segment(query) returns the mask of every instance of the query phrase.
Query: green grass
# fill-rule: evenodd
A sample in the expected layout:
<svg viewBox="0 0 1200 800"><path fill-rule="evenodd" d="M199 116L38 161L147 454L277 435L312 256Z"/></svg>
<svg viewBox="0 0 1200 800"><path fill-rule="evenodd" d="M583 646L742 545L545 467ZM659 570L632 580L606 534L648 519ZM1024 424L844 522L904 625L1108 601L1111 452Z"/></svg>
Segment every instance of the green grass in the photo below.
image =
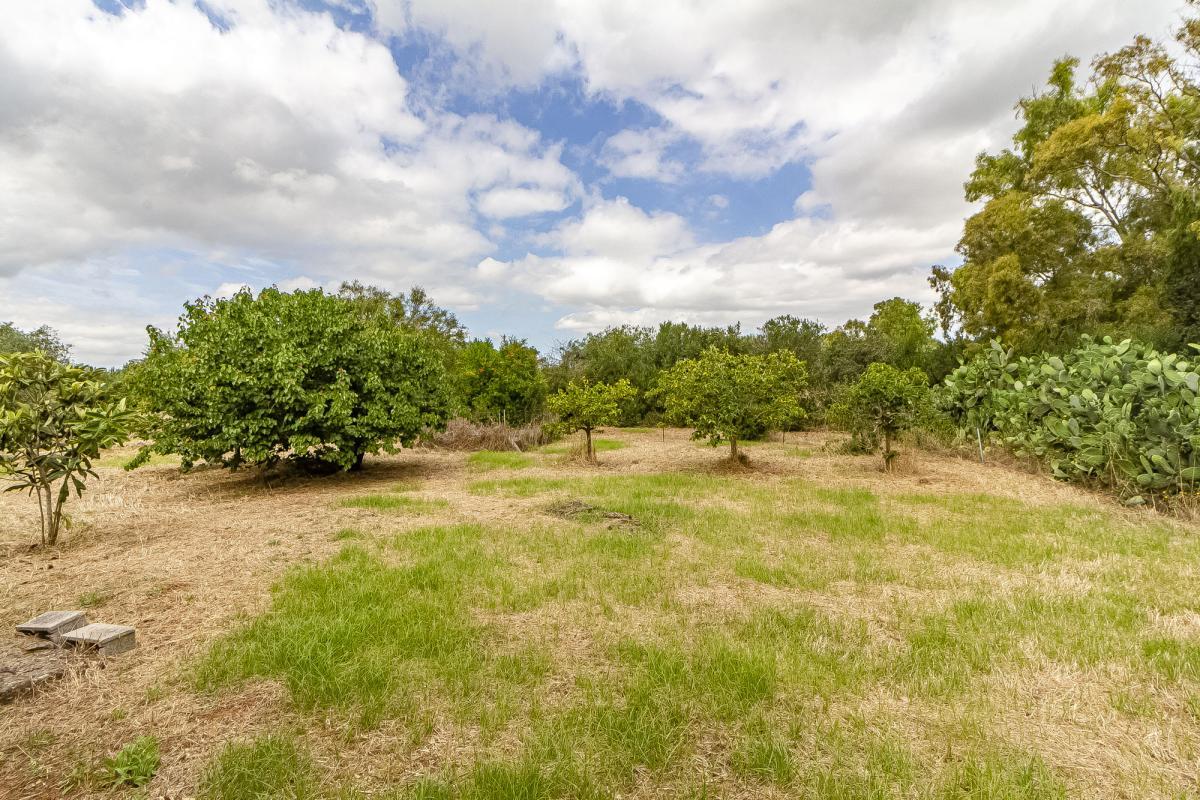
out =
<svg viewBox="0 0 1200 800"><path fill-rule="evenodd" d="M1162 615L1200 612L1192 578L1200 541L1161 520L1091 507L1042 506L981 494L896 493L851 484L819 485L792 477L601 473L576 477L509 476L469 482L469 492L506 501L518 523L431 526L359 542L353 530L337 557L292 568L274 588L270 609L218 641L193 667L194 686L220 692L255 679L277 680L312 728L341 727L363 737L382 724L399 743L394 798L598 798L626 795L755 797L767 790L796 797L1049 800L1088 794L1088 779L1059 757L1072 742L1100 737L1099 752L1121 752L1124 733L1104 715L1151 727L1185 716L1169 758L1186 759L1200 739L1184 732L1200 713L1200 644L1155 626ZM353 763L317 768L295 740L271 739L228 746L206 772L204 796L342 796L356 787ZM1185 796L1179 775L1145 760L1127 768L1117 758L1101 767L1128 796ZM1059 697L1064 673L1090 686L1070 699L1072 710L1027 728L1026 686L1049 680L1044 697ZM426 501L394 493L354 499L355 508L406 509ZM406 761L434 732L451 761ZM553 509L577 499L597 512L557 517ZM609 528L604 511L628 514L638 524Z"/></svg>
<svg viewBox="0 0 1200 800"><path fill-rule="evenodd" d="M382 512L405 512L417 514L430 514L445 510L449 505L447 500L440 498L427 499L395 494L378 494L353 497L342 500L339 505L346 508L359 508Z"/></svg>
<svg viewBox="0 0 1200 800"><path fill-rule="evenodd" d="M199 796L205 800L310 800L318 796L318 773L310 758L292 737L276 734L267 734L251 741L238 741L227 743L202 776Z"/></svg>
<svg viewBox="0 0 1200 800"><path fill-rule="evenodd" d="M529 468L536 464L535 458L525 453L513 451L478 451L470 454L467 461L471 468L482 471L501 469L515 470Z"/></svg>
<svg viewBox="0 0 1200 800"><path fill-rule="evenodd" d="M121 455L109 453L102 456L93 462L93 466L108 468L123 468L136 454ZM176 455L166 455L154 453L150 456L143 466L173 466L178 467L181 459Z"/></svg>

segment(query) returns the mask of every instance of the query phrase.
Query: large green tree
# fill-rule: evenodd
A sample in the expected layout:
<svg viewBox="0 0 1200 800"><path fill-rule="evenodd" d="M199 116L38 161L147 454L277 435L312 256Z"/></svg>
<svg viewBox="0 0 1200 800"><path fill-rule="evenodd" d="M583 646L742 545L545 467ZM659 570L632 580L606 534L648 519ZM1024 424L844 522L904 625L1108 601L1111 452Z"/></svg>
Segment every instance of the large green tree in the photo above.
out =
<svg viewBox="0 0 1200 800"><path fill-rule="evenodd" d="M465 345L458 359L455 386L460 412L476 421L503 421L513 424L529 423L542 409L546 393L546 381L541 372L537 350L521 340L505 338L498 348L489 340L476 340Z"/></svg>
<svg viewBox="0 0 1200 800"><path fill-rule="evenodd" d="M427 336L398 325L383 310L318 290L287 293L269 287L256 297L247 290L225 299L203 299L187 304L174 334L149 328L151 343L145 360L133 370L128 380L142 406L152 413L148 434L154 441L152 451L181 454L185 468L198 461L235 468L243 464L269 465L287 459L338 469L359 469L365 454L394 451L396 443L410 444L426 429L443 427L451 407L446 377L438 352Z"/></svg>
<svg viewBox="0 0 1200 800"><path fill-rule="evenodd" d="M1124 48L1094 60L1090 76L1080 81L1078 60L1065 59L1056 63L1044 90L1017 103L1021 124L1011 147L995 154L982 153L966 186L966 198L984 205L966 224L959 248L964 263L956 269L935 268L931 281L942 297L937 308L946 329L957 328L978 341L998 336L1021 350L1062 349L1083 333L1133 333L1171 347L1195 335L1200 293L1196 291L1197 191L1200 180L1200 20L1192 16L1180 27L1174 49L1141 36Z"/></svg>
<svg viewBox="0 0 1200 800"><path fill-rule="evenodd" d="M0 322L0 354L11 353L41 351L60 361L67 361L70 347L63 342L57 331L46 325L27 331L19 329L10 322Z"/></svg>

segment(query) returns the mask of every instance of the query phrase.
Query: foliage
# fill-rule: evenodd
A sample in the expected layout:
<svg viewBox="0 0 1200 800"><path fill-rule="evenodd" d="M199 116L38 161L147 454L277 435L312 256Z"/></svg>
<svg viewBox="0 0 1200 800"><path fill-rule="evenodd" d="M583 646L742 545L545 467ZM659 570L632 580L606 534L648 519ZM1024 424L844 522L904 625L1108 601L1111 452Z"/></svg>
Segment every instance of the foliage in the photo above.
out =
<svg viewBox="0 0 1200 800"><path fill-rule="evenodd" d="M801 394L807 384L807 368L788 350L764 355L737 355L711 346L699 358L682 361L662 374L656 391L663 399L668 419L675 423L695 427L694 438L708 438L713 446L729 440L731 459L738 459L737 443L803 417Z"/></svg>
<svg viewBox="0 0 1200 800"><path fill-rule="evenodd" d="M118 400L91 368L70 366L41 351L0 356L0 473L16 481L6 491L24 491L37 496L41 521L41 542L55 545L62 525L67 521L63 509L72 492L81 497L87 477L96 477L92 464L103 449L124 442L135 417L123 398Z"/></svg>
<svg viewBox="0 0 1200 800"><path fill-rule="evenodd" d="M1 322L0 327L0 354L23 352L42 351L59 361L66 361L69 354L70 347L62 341L56 330L45 325L31 331L23 331L17 328L10 322Z"/></svg>
<svg viewBox="0 0 1200 800"><path fill-rule="evenodd" d="M158 740L152 736L141 736L123 747L119 752L104 761L102 771L105 783L115 787L125 786L142 787L149 783L159 768L160 757Z"/></svg>
<svg viewBox="0 0 1200 800"><path fill-rule="evenodd" d="M891 445L900 434L917 426L930 416L932 409L932 398L926 374L918 368L913 367L903 371L888 364L875 363L870 365L858 381L850 387L833 410L831 416L843 427L859 435L862 440L872 442L882 440L884 469L889 469L898 454Z"/></svg>
<svg viewBox="0 0 1200 800"><path fill-rule="evenodd" d="M142 452L179 453L185 470L198 461L234 468L244 464L269 465L286 458L337 469L359 468L366 453L393 452L397 441L408 446L424 431L443 427L450 409L444 370L437 351L426 336L395 324L388 315L356 301L314 290L285 293L270 287L256 297L246 290L226 299L203 299L187 304L174 335L150 328L151 343L146 359L129 378L141 403L153 413L148 432L155 444Z"/></svg>
<svg viewBox="0 0 1200 800"><path fill-rule="evenodd" d="M931 282L941 295L938 312L947 331L956 326L975 339L1001 338L1022 353L1066 349L1082 334L1129 333L1166 347L1178 347L1198 332L1200 293L1197 289L1197 187L1200 183L1200 84L1196 79L1200 58L1200 18L1185 19L1173 49L1144 37L1094 61L1089 79L1078 80L1078 61L1067 57L1054 65L1044 90L1018 102L1021 125L1010 148L995 154L981 153L965 190L968 201L985 201L982 209L967 221L958 248L965 262L958 269L935 268Z"/></svg>
<svg viewBox="0 0 1200 800"><path fill-rule="evenodd" d="M1200 364L1180 355L1162 353L1141 342L1084 339L1079 347L1061 356L1044 354L1016 359L998 342L947 378L945 398L962 424L979 427L1019 453L1045 460L1057 477L1112 486L1130 495L1133 503L1142 501L1144 492L1193 490L1200 479Z"/></svg>
<svg viewBox="0 0 1200 800"><path fill-rule="evenodd" d="M505 422L515 425L527 424L541 412L546 393L546 381L540 370L537 350L520 340L505 338L498 348L489 340L475 340L465 346L457 358L456 395L465 416L476 422Z"/></svg>
<svg viewBox="0 0 1200 800"><path fill-rule="evenodd" d="M568 433L583 429L585 435L585 456L588 461L595 462L596 458L592 440L592 431L599 426L617 424L621 418L622 406L637 398L637 391L627 379L622 378L611 384L603 383L592 383L586 380L572 381L564 388L547 399L547 409L559 417L559 426Z"/></svg>

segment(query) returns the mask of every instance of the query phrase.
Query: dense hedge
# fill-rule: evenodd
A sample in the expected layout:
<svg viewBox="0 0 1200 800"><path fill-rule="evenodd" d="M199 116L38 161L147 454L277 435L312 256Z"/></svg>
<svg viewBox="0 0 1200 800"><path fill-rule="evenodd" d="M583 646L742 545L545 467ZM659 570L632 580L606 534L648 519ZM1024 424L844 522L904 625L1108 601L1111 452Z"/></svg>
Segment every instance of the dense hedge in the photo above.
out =
<svg viewBox="0 0 1200 800"><path fill-rule="evenodd" d="M1044 354L1016 359L998 341L970 362L959 367L946 380L942 395L945 406L964 430L997 439L1018 453L1044 459L1059 478L1096 483L1116 488L1136 503L1144 501L1146 492L1194 491L1200 483L1200 365L1184 356L1157 352L1148 346L1128 340L1117 343L1106 337L1101 343L1085 336L1079 348L1060 356Z"/></svg>

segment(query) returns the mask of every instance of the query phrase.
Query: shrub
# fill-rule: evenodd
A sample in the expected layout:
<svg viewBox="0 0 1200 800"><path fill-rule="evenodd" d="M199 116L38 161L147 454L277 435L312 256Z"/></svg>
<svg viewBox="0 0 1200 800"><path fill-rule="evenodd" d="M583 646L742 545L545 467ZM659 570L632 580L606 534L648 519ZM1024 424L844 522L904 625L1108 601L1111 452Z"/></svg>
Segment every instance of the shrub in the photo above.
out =
<svg viewBox="0 0 1200 800"><path fill-rule="evenodd" d="M926 374L917 367L902 371L888 364L872 363L857 382L849 388L830 412L831 419L841 427L852 432L860 443L868 443L871 451L881 439L884 469L889 471L897 453L891 446L900 434L915 427L930 416L932 411L932 398Z"/></svg>
<svg viewBox="0 0 1200 800"><path fill-rule="evenodd" d="M596 458L591 434L597 426L618 424L622 411L622 406L635 398L638 394L629 381L622 379L612 384L571 381L566 388L551 396L547 402L548 409L560 417L559 427L569 433L579 430L585 431L585 458L595 464Z"/></svg>
<svg viewBox="0 0 1200 800"><path fill-rule="evenodd" d="M1144 502L1143 492L1194 490L1200 479L1200 365L1178 354L1163 354L1140 342L1084 339L1079 347L1061 356L1044 354L1016 359L998 342L947 377L944 398L961 426L974 426L1019 453L1046 461L1056 477L1071 480L1093 482L1119 489L1134 503Z"/></svg>
<svg viewBox="0 0 1200 800"><path fill-rule="evenodd" d="M129 378L142 403L154 414L148 434L155 444L142 452L179 453L185 470L198 461L234 468L244 464L269 465L286 458L337 469L360 468L365 453L393 452L397 442L409 446L422 431L444 427L450 407L441 355L428 336L404 327L370 304L316 290L285 293L270 287L256 297L245 290L230 298L189 303L174 335L150 329L151 343L147 357Z"/></svg>
<svg viewBox="0 0 1200 800"><path fill-rule="evenodd" d="M91 465L102 449L124 442L135 417L123 399L117 400L92 369L66 365L45 352L30 352L0 356L0 475L8 475L17 482L6 491L24 491L37 496L41 522L41 542L55 545L62 525L70 522L64 515L64 506L72 492L81 497L87 477L97 477Z"/></svg>
<svg viewBox="0 0 1200 800"><path fill-rule="evenodd" d="M804 418L800 395L807 384L807 368L789 350L763 355L738 355L711 346L699 358L683 360L661 375L656 392L664 400L667 420L695 428L694 438L707 438L714 447L727 440L730 444L730 459L739 460L737 442L759 436L790 421Z"/></svg>

